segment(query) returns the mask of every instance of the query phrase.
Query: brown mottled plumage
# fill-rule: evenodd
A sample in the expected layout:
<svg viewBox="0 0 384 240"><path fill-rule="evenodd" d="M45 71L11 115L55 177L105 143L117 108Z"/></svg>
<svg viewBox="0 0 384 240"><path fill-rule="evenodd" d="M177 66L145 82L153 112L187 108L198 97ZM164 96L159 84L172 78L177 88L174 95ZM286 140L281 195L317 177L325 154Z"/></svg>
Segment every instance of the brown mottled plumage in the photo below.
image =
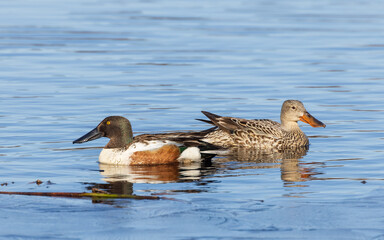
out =
<svg viewBox="0 0 384 240"><path fill-rule="evenodd" d="M265 149L292 149L304 146L308 146L309 142L307 136L302 132L297 123L299 120L309 124L314 127L325 127L325 124L319 121L309 114L302 103L296 100L288 100L283 103L281 111L281 123L266 119L250 120L231 117L222 117L218 115L203 111L203 112L211 121L212 124L220 128L219 129L208 134L201 140L211 144L226 148L233 147L241 147Z"/></svg>

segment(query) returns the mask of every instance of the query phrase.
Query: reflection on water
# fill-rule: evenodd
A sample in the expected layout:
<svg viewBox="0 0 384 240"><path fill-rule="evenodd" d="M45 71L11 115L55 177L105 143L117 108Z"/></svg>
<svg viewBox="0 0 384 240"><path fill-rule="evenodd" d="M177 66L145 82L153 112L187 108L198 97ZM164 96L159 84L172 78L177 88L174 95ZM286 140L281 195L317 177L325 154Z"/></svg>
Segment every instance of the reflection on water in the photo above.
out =
<svg viewBox="0 0 384 240"><path fill-rule="evenodd" d="M230 156L229 154L228 158L236 161L247 162L253 162L258 164L280 162L280 160L291 159L300 159L304 157L307 153L308 149L307 147L302 147L304 148L299 148L292 150L278 151L280 150L271 150L269 151L256 149L238 148L231 149Z"/></svg>
<svg viewBox="0 0 384 240"><path fill-rule="evenodd" d="M93 189L96 189L105 191L112 194L122 194L133 195L134 191L133 190L133 183L125 181L114 181L116 182L106 183L83 183L88 186L85 188L90 191L93 191Z"/></svg>
<svg viewBox="0 0 384 240"><path fill-rule="evenodd" d="M101 178L109 184L96 184L91 186L95 187L99 187L112 193L118 193L123 194L128 193L132 194L132 184L145 183L154 184L176 182L201 181L212 177L217 172L225 171L229 167L224 163L231 162L230 171L241 169L256 169L281 168L281 178L285 186L290 187L295 186L295 182L304 182L310 180L313 175L319 174L307 164L299 162L307 153L308 148L300 148L295 150L283 151L266 151L255 149L234 148L224 157L214 159L212 163L210 160L199 162L193 162L167 165L143 166L126 166L103 164L99 163L100 173L103 178ZM178 191L169 189L168 192L176 192ZM186 188L183 192L189 192Z"/></svg>
<svg viewBox="0 0 384 240"><path fill-rule="evenodd" d="M183 182L199 180L204 176L213 173L210 160L205 160L201 162L192 162L177 164L157 165L153 165L127 166L104 164L99 163L100 173L103 177L103 180L107 182L122 182L120 181L135 183L149 183L154 184L158 183L179 182Z"/></svg>
<svg viewBox="0 0 384 240"><path fill-rule="evenodd" d="M101 175L103 176L103 180L107 182L119 182L144 183L162 183L173 182L178 181L180 177L179 170L179 166L175 164L169 165L142 166L126 166L103 164L99 164L100 170Z"/></svg>
<svg viewBox="0 0 384 240"><path fill-rule="evenodd" d="M311 176L319 173L314 173L312 168L305 167L305 163L301 163L300 160L308 153L308 148L304 148L299 148L294 150L280 151L267 151L244 149L234 149L231 151L232 155L228 157L228 161L250 162L254 164L241 168L250 168L254 169L263 168L281 168L281 178L284 182L286 186L293 186L293 183L298 182L302 182L310 180Z"/></svg>

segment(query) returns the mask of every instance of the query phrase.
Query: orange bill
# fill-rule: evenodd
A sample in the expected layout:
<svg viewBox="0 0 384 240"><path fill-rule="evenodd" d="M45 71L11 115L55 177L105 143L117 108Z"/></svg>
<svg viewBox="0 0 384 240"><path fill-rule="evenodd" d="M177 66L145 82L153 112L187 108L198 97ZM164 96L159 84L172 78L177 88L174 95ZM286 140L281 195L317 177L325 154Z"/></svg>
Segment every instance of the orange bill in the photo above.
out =
<svg viewBox="0 0 384 240"><path fill-rule="evenodd" d="M315 118L310 114L308 112L304 112L306 113L301 117L300 118L301 121L306 123L312 126L313 127L324 127L325 129L326 125L325 124Z"/></svg>

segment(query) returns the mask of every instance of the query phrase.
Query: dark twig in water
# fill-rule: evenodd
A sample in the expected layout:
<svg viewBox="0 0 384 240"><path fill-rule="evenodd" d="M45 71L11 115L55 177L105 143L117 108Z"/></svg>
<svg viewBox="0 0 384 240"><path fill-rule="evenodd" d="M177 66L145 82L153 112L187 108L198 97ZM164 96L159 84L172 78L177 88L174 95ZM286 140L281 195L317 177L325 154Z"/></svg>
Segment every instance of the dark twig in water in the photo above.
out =
<svg viewBox="0 0 384 240"><path fill-rule="evenodd" d="M0 194L19 195L41 196L57 197L78 198L84 198L89 197L87 198L112 199L125 198L141 200L151 200L170 199L168 198L164 198L156 196L143 196L124 194L113 194L96 192L88 193L63 192L6 192L0 191Z"/></svg>

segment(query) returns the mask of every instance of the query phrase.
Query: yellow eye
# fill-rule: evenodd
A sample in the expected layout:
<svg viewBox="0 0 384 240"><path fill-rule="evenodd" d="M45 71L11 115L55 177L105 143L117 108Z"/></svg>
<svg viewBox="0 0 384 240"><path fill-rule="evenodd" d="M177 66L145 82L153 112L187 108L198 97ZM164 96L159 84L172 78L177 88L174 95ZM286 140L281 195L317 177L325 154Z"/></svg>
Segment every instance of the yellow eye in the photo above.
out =
<svg viewBox="0 0 384 240"><path fill-rule="evenodd" d="M108 121L106 123L107 125L111 125L109 124L112 122Z"/></svg>

